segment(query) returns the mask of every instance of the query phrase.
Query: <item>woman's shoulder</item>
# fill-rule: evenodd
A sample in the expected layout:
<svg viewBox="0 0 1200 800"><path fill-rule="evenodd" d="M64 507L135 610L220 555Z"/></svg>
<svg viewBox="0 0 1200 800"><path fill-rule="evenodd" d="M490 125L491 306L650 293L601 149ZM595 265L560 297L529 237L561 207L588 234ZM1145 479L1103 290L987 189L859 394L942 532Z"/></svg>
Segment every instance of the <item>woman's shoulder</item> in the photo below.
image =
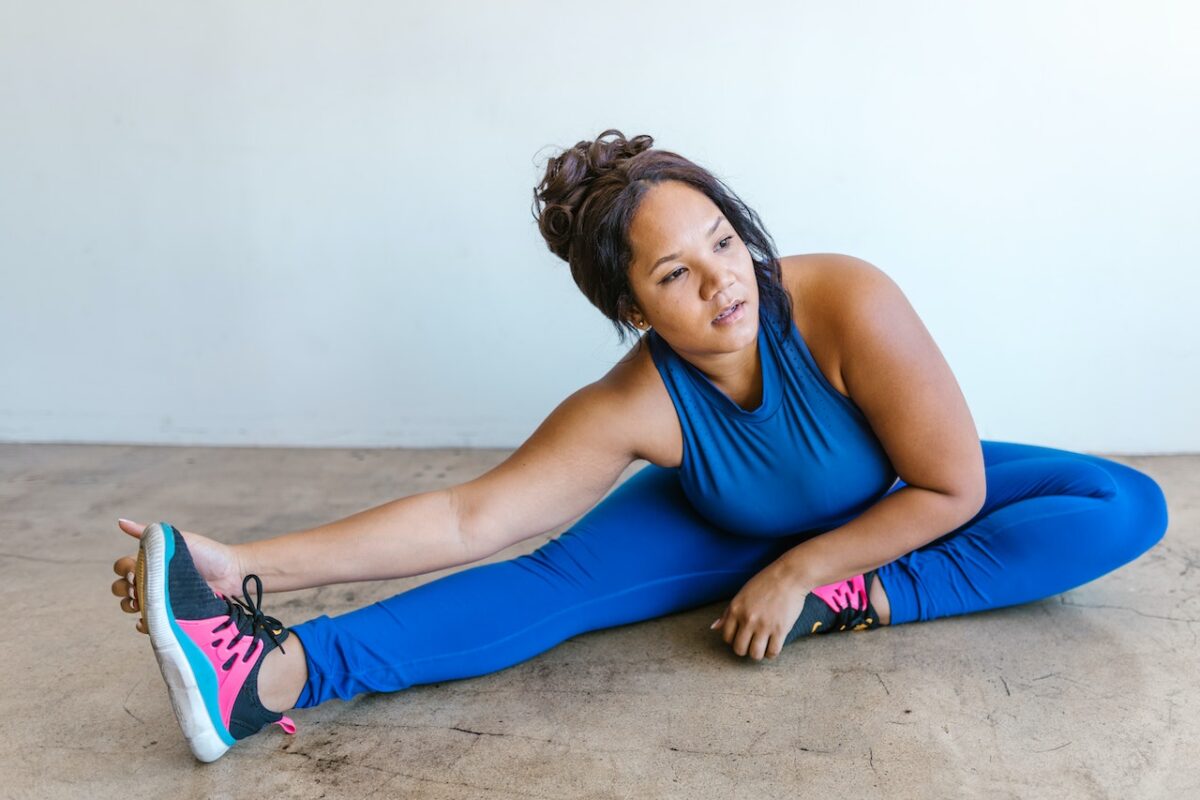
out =
<svg viewBox="0 0 1200 800"><path fill-rule="evenodd" d="M780 258L782 282L792 300L793 317L802 331L806 322L810 324L821 322L820 314L836 296L836 292L829 292L832 281L836 280L839 267L834 254L815 253L793 255Z"/></svg>
<svg viewBox="0 0 1200 800"><path fill-rule="evenodd" d="M842 355L838 346L839 339L833 326L843 305L853 300L850 284L865 263L851 256L835 253L811 253L781 258L782 279L793 301L793 319L811 354L829 383L843 396L848 396L848 391L842 378L840 367Z"/></svg>
<svg viewBox="0 0 1200 800"><path fill-rule="evenodd" d="M679 464L681 459L682 435L674 405L654 362L650 347L651 333L642 334L614 366L598 382L609 388L608 397L628 411L621 417L631 429L627 433L639 444L638 457L660 466L673 467Z"/></svg>

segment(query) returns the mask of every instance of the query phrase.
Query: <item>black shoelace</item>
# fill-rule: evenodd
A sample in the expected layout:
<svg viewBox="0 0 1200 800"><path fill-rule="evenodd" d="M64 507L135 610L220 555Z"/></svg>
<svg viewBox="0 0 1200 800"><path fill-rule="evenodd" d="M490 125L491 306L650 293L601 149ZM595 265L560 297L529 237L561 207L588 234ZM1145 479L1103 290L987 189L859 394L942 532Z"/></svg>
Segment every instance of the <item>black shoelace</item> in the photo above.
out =
<svg viewBox="0 0 1200 800"><path fill-rule="evenodd" d="M213 634L233 624L239 632L229 641L229 647L235 645L243 636L268 637L285 654L281 641L275 637L283 633L284 627L280 621L262 612L261 603L263 590L261 579L255 574L249 574L244 578L242 587L244 602L235 598L225 597L230 618L213 629ZM251 600L247 585L252 578L256 585L256 600ZM247 661L254 650L251 646L242 660ZM236 656L232 656L223 668L228 669L232 664Z"/></svg>

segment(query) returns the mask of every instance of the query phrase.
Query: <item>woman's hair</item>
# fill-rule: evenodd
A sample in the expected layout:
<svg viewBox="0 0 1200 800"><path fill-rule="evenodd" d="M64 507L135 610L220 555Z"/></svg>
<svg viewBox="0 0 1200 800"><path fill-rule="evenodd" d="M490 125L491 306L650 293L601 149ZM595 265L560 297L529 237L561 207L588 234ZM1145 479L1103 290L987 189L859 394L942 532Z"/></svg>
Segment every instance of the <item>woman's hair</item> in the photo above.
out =
<svg viewBox="0 0 1200 800"><path fill-rule="evenodd" d="M762 307L772 313L783 335L791 331L792 301L783 285L780 265L774 243L755 212L712 173L674 152L652 148L653 137L641 134L628 140L618 129L607 129L593 141L581 141L549 160L542 181L534 190L533 214L549 250L567 262L577 285L590 302L612 321L622 344L626 342L626 333L639 331L625 316L636 299L627 276L632 254L628 236L629 226L642 199L651 186L670 180L681 181L704 193L721 211L751 252ZM615 140L603 141L608 134L616 134Z"/></svg>

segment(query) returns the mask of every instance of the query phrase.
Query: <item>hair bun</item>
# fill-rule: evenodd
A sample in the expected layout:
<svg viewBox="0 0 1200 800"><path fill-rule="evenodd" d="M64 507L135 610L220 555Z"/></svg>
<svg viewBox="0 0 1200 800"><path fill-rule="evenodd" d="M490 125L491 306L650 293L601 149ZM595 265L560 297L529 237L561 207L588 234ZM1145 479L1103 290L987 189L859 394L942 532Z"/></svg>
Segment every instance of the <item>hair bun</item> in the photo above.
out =
<svg viewBox="0 0 1200 800"><path fill-rule="evenodd" d="M538 222L539 229L549 249L565 261L569 261L570 243L576 220L594 182L612 171L624 169L629 160L652 147L654 139L649 135L639 135L628 140L620 130L609 128L591 141L582 140L548 161L542 182L534 190L534 215ZM606 141L605 137L614 133L615 139Z"/></svg>

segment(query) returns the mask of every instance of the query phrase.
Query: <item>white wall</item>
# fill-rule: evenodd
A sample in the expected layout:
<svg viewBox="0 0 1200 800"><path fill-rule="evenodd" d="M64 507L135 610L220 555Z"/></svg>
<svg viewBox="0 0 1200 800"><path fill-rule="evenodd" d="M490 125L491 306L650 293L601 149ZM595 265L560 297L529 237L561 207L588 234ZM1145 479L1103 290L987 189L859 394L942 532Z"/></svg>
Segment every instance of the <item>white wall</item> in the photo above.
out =
<svg viewBox="0 0 1200 800"><path fill-rule="evenodd" d="M921 314L959 378L983 437L1110 453L1200 451L1200 333L1198 329L1200 14L1186 2L827 3L608 2L601 6L555 2L2 2L0 22L0 441L331 446L517 446L566 394L602 375L622 352L610 327L573 286L567 267L545 249L530 214L532 189L549 154L610 127L644 134L714 170L759 212L783 253L846 252L867 259L894 276Z"/></svg>

